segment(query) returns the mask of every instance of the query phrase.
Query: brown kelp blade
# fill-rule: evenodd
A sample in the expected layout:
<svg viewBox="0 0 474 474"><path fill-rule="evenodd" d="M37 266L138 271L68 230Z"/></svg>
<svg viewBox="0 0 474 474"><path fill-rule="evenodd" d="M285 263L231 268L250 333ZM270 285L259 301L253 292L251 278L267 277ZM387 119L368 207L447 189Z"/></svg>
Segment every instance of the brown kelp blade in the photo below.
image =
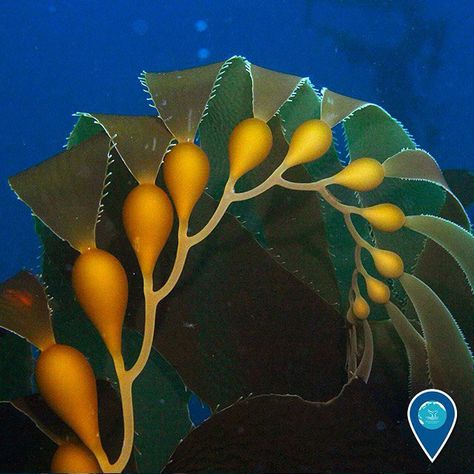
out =
<svg viewBox="0 0 474 474"><path fill-rule="evenodd" d="M193 141L202 116L217 76L224 63L218 62L207 66L165 73L144 73L143 83L150 93L154 105L166 126L179 142Z"/></svg>
<svg viewBox="0 0 474 474"><path fill-rule="evenodd" d="M270 120L274 114L278 111L282 104L286 102L300 82L302 78L297 76L281 73L267 69L251 64L250 69L253 85L253 104L254 116L266 122Z"/></svg>
<svg viewBox="0 0 474 474"><path fill-rule="evenodd" d="M15 408L24 414L34 422L39 429L55 443L59 445L69 442L75 442L80 443L80 441L72 429L66 424L51 410L42 397L38 394L34 394L16 399L10 402Z"/></svg>
<svg viewBox="0 0 474 474"><path fill-rule="evenodd" d="M416 445L407 443L402 431L387 413L386 406L381 406L363 381L356 379L344 387L341 395L328 403L312 403L293 395L266 395L247 397L220 411L195 429L178 445L163 473L192 472L268 472L276 473L299 472L383 472L388 471L417 472L423 470L423 460L417 455Z"/></svg>
<svg viewBox="0 0 474 474"><path fill-rule="evenodd" d="M49 308L46 294L40 282L31 274L25 271L22 271L13 277L0 285L0 326L21 336L40 349L43 350L55 343L55 340L52 328Z"/></svg>
<svg viewBox="0 0 474 474"><path fill-rule="evenodd" d="M25 202L40 219L57 235L79 251L95 246L95 228L97 220L100 202L103 194L109 147L109 139L105 132L92 137L79 145L63 152L9 179L11 186L21 200Z"/></svg>
<svg viewBox="0 0 474 474"><path fill-rule="evenodd" d="M100 124L116 146L117 151L130 171L139 183L154 183L155 181L165 153L172 139L172 135L159 117L147 116L112 115L89 113L79 114Z"/></svg>

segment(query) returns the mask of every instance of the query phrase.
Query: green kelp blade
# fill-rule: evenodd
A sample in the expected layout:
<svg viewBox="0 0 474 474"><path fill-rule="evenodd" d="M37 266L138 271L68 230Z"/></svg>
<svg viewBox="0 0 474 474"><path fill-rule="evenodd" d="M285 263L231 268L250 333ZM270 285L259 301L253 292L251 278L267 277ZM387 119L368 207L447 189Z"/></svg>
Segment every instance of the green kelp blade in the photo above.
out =
<svg viewBox="0 0 474 474"><path fill-rule="evenodd" d="M217 78L201 124L199 128L200 144L207 154L211 165L211 172L207 189L207 193L215 199L219 200L229 176L228 143L231 132L239 122L253 116L252 101L252 83L247 63L242 57L233 57L226 61Z"/></svg>
<svg viewBox="0 0 474 474"><path fill-rule="evenodd" d="M429 286L440 298L449 309L467 340L470 347L474 347L474 303L472 288L468 281L464 272L458 263L446 249L431 239L427 237L424 249L417 262L416 268L413 274L419 278ZM440 213L439 217L454 223L470 232L471 226L464 210L457 199L447 192L447 199ZM407 305L404 311L409 319L416 318L412 305ZM415 233L408 229L410 233Z"/></svg>
<svg viewBox="0 0 474 474"><path fill-rule="evenodd" d="M470 224L466 212L458 198L452 191L448 185L439 166L431 155L423 150L418 149L412 150L404 150L390 157L383 162L384 171L386 177L406 179L409 180L418 180L431 182L436 184L446 191L446 201L453 201L450 205L455 207L456 212L461 220L460 224L469 230ZM428 213L427 207L421 213Z"/></svg>
<svg viewBox="0 0 474 474"><path fill-rule="evenodd" d="M246 201L233 204L229 210L277 262L310 287L332 305L337 305L339 301L337 286L327 243L321 211L319 198L313 193L292 192L281 188L272 188L259 197ZM240 58L234 58L219 78L213 99L209 102L207 112L199 129L201 144L208 156L211 163L211 175L207 192L214 200L219 200L228 177L229 167L227 152L228 139L233 129L240 121L252 116L252 83L247 63ZM281 162L287 151L288 147L282 134L279 117L273 117L269 123L273 136L273 147L269 156L262 164L242 177L237 184L237 191L244 191L253 188L265 180ZM297 180L309 181L310 177L303 167L291 171L291 176ZM199 212L197 208L193 218L197 220ZM205 225L206 219L202 217L200 226ZM221 227L217 227L216 232L221 233Z"/></svg>
<svg viewBox="0 0 474 474"><path fill-rule="evenodd" d="M329 251L320 199L316 193L292 191L279 187L275 187L262 195L247 202L235 203L229 211L237 217L244 227L255 235L257 242L282 266L307 285L330 304L336 306L339 302L339 295L335 273ZM282 156L286 154L288 146L283 136L279 119L275 117L269 123L273 136L273 147L269 156L258 170L243 177L240 184L247 189L264 180L263 176L267 175L280 164ZM310 176L304 167L296 167L288 171L286 177L296 182L310 181Z"/></svg>
<svg viewBox="0 0 474 474"><path fill-rule="evenodd" d="M448 184L453 193L456 195L464 207L468 207L474 203L474 172L466 169L444 169L443 173Z"/></svg>
<svg viewBox="0 0 474 474"><path fill-rule="evenodd" d="M91 138L96 135L103 133L103 127L98 123L94 120L79 113L73 115L79 117L77 121L74 125L72 130L67 138L65 148L69 150L77 146Z"/></svg>
<svg viewBox="0 0 474 474"><path fill-rule="evenodd" d="M103 193L109 149L109 139L104 132L93 136L86 141L49 159L38 165L10 178L9 182L14 191L51 230L62 239L68 241L72 247L78 250L84 250L95 245L95 229L99 208Z"/></svg>
<svg viewBox="0 0 474 474"><path fill-rule="evenodd" d="M472 402L474 395L474 360L461 332L449 310L435 293L423 282L413 275L406 273L399 279L414 306L421 323L426 344L428 359L429 375L434 387L445 391L453 397L458 407L459 412L469 420L473 420Z"/></svg>
<svg viewBox="0 0 474 474"><path fill-rule="evenodd" d="M471 287L474 288L474 236L458 225L441 217L425 215L419 215L417 216L407 216L405 226L410 229L422 234L433 240L447 250L458 263L464 272Z"/></svg>
<svg viewBox="0 0 474 474"><path fill-rule="evenodd" d="M253 88L253 113L255 117L268 122L280 108L282 104L286 102L293 92L302 78L292 75L281 73L250 64L250 73L252 78Z"/></svg>
<svg viewBox="0 0 474 474"><path fill-rule="evenodd" d="M371 104L355 111L342 122L347 146L351 161L364 157L374 158L383 163L389 158L407 149L416 150L416 145L409 133L404 128L402 124L381 108ZM424 213L436 215L440 213L446 201L446 191L434 182L418 180L411 180L396 178L386 178L380 186L370 192L358 193L360 208L388 202L396 205L409 215ZM403 261L407 272L413 272L416 266L426 241L425 237L403 228L396 232L389 233L372 229L371 234L376 245L380 248L390 250L399 254ZM407 298L397 280L389 282L392 292L392 296L398 304L403 305ZM364 264L372 275L377 276L371 260L364 255ZM383 311L386 315L386 310L382 307ZM355 220L363 220L356 217Z"/></svg>
<svg viewBox="0 0 474 474"><path fill-rule="evenodd" d="M171 133L179 142L194 141L195 135L210 96L215 81L220 71L225 69L227 63L220 62L201 67L165 73L144 73L143 84L150 94L154 105L164 123Z"/></svg>
<svg viewBox="0 0 474 474"><path fill-rule="evenodd" d="M371 157L383 163L389 157L399 152L404 149L415 149L416 145L409 133L404 129L403 125L391 116L382 108L373 104L368 104L361 108L357 109L343 120L343 125L349 151L350 159L353 160L363 157Z"/></svg>
<svg viewBox="0 0 474 474"><path fill-rule="evenodd" d="M355 111L369 104L366 102L339 94L323 87L322 94L320 118L330 125L332 128L344 120Z"/></svg>
<svg viewBox="0 0 474 474"><path fill-rule="evenodd" d="M386 308L393 325L404 344L409 362L409 389L412 396L425 389L429 388L428 367L426 345L423 338L398 307L391 302L387 302Z"/></svg>
<svg viewBox="0 0 474 474"><path fill-rule="evenodd" d="M21 271L13 277L6 281L0 285L0 326L26 339L41 350L43 350L55 343L55 339L52 328L50 313L46 294L43 287L33 275L25 271Z"/></svg>
<svg viewBox="0 0 474 474"><path fill-rule="evenodd" d="M112 115L85 113L80 115L100 124L115 146L120 156L132 174L139 183L154 183L163 160L166 151L173 137L160 117L144 116Z"/></svg>
<svg viewBox="0 0 474 474"><path fill-rule="evenodd" d="M351 286L352 273L354 268L354 242L344 223L343 216L323 199L317 196L320 203L324 232L326 237L328 249L339 291L338 305L341 309L341 313L347 311L348 301L347 295ZM279 112L285 139L289 143L294 132L299 125L308 120L320 117L321 100L313 88L309 80L303 80L292 96L281 108ZM302 167L295 167L295 171L304 167L314 182L332 175L343 169L334 143L325 155L317 160ZM337 197L342 201L348 204L355 205L359 204L358 196L352 190L341 189L336 192ZM359 227L359 231L365 238L370 240L367 224L363 227ZM295 175L295 181L300 179Z"/></svg>

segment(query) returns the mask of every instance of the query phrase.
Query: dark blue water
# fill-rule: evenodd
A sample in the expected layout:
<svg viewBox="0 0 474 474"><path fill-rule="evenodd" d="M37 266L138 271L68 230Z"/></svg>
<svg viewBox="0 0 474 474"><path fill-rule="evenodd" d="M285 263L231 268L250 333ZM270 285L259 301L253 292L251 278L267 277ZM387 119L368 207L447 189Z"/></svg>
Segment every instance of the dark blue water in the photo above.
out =
<svg viewBox="0 0 474 474"><path fill-rule="evenodd" d="M318 87L326 86L336 91L380 104L407 126L420 146L430 151L444 168L474 168L474 130L472 78L474 74L474 26L472 1L358 0L219 1L215 0L162 1L52 1L24 0L20 2L2 1L0 12L0 87L2 148L0 186L0 279L6 278L22 267L37 269L38 242L35 238L28 209L16 199L7 184L7 177L39 162L60 150L75 120L71 115L75 111L134 114L151 113L136 76L143 70L160 71L184 68L221 60L238 53L259 65L311 78Z"/></svg>

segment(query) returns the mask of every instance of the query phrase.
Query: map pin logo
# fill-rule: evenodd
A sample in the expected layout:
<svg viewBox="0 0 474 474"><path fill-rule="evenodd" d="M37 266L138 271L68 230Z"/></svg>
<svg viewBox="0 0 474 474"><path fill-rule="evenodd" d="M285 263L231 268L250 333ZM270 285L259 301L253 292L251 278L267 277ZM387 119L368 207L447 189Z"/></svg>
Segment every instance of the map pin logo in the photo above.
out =
<svg viewBox="0 0 474 474"><path fill-rule="evenodd" d="M457 409L453 399L443 391L435 389L429 389L418 393L410 402L407 413L408 420L412 431L418 442L431 462L434 462L447 442L454 428L457 418Z"/></svg>

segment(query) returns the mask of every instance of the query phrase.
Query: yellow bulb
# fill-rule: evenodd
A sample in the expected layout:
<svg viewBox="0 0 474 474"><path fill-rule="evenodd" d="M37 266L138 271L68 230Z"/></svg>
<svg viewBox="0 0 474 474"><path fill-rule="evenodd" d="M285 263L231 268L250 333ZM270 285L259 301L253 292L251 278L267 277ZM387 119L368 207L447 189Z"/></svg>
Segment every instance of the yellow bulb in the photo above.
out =
<svg viewBox="0 0 474 474"><path fill-rule="evenodd" d="M81 352L67 345L55 344L41 353L36 363L35 374L37 385L42 396L51 409L66 423L70 426L88 448L96 453L102 449L99 435L97 391L95 377L92 369L87 360Z"/></svg>
<svg viewBox="0 0 474 474"><path fill-rule="evenodd" d="M250 118L240 122L234 129L230 135L228 147L228 153L230 165L230 176L232 180L236 181L243 175L256 167L265 160L271 151L273 139L271 130L265 121L255 118Z"/></svg>
<svg viewBox="0 0 474 474"><path fill-rule="evenodd" d="M377 270L383 277L388 278L399 278L403 274L404 270L404 265L402 260L399 255L391 251L373 248L370 252L374 261L375 266Z"/></svg>
<svg viewBox="0 0 474 474"><path fill-rule="evenodd" d="M118 259L106 251L98 249L92 249L85 252L78 257L73 267L72 274L72 282L75 293L80 304L100 334L112 356L116 357L121 355L122 327L128 300L128 283L125 271Z"/></svg>
<svg viewBox="0 0 474 474"><path fill-rule="evenodd" d="M400 229L405 223L406 218L402 210L393 204L385 203L361 209L361 215L376 229L387 232L394 232Z"/></svg>
<svg viewBox="0 0 474 474"><path fill-rule="evenodd" d="M142 184L133 189L126 198L123 209L123 221L126 233L138 259L141 270L144 275L152 275L157 260L163 248L167 241L173 225L173 207L166 193L160 188L152 184Z"/></svg>
<svg viewBox="0 0 474 474"><path fill-rule="evenodd" d="M332 143L332 132L330 126L324 121L316 119L312 119L301 124L294 132L291 139L288 152L284 160L285 164L290 167L300 164L307 163L322 157L329 149Z"/></svg>
<svg viewBox="0 0 474 474"><path fill-rule="evenodd" d="M354 301L352 305L352 311L355 316L359 319L362 320L367 319L370 313L370 308L366 300L361 296L357 296Z"/></svg>
<svg viewBox="0 0 474 474"><path fill-rule="evenodd" d="M84 446L74 443L67 443L60 446L56 451L53 457L51 465L51 473L98 473L102 472L96 459L92 452Z"/></svg>
<svg viewBox="0 0 474 474"><path fill-rule="evenodd" d="M196 203L202 194L208 182L210 170L209 162L207 156L201 148L192 143L179 143L171 149L171 150L165 157L163 168L165 182L173 200L178 217L183 222L187 222Z"/></svg>
<svg viewBox="0 0 474 474"><path fill-rule="evenodd" d="M382 182L384 178L384 170L382 164L376 160L371 158L360 158L352 162L334 176L332 178L332 183L341 185L352 190L361 192L370 191L378 187Z"/></svg>
<svg viewBox="0 0 474 474"><path fill-rule="evenodd" d="M375 303L381 304L385 304L389 301L390 297L390 290L386 284L370 276L365 277L367 292L371 300Z"/></svg>

